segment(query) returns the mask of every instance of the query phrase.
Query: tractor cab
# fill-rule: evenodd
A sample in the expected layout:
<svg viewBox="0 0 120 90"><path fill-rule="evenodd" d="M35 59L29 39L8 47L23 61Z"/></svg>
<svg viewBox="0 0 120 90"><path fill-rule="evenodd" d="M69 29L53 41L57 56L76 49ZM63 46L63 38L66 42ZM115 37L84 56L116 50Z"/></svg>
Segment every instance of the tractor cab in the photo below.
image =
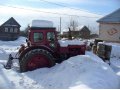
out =
<svg viewBox="0 0 120 90"><path fill-rule="evenodd" d="M56 50L57 48L58 42L57 38L56 34L57 36L56 32L56 28L54 27L53 26L52 22L48 21L45 21L41 20L43 21L39 20L41 21L36 20L33 20L32 25L29 29L28 37L28 41L29 41L31 46L39 46L43 45L41 46L45 45L43 46L48 47L51 49ZM40 21L41 22L43 23L41 25Z"/></svg>

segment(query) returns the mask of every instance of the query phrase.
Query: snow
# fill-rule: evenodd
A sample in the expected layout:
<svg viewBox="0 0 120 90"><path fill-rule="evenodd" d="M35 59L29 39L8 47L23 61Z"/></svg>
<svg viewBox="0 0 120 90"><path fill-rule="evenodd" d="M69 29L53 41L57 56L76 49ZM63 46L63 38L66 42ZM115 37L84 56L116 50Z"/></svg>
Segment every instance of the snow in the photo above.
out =
<svg viewBox="0 0 120 90"><path fill-rule="evenodd" d="M13 68L9 70L4 69L2 64L4 64L5 63L7 59L3 57L7 57L10 52L13 54L15 54L18 50L20 44L25 43L25 38L21 37L19 39L15 41L11 41L7 42L0 41L0 48L2 48L0 51L0 88L4 89L39 89L77 89L83 89L81 88L88 89L96 89L94 88L103 89L115 89L119 88L119 81L118 77L120 74L119 69L117 72L117 76L116 74L110 66L102 61L99 57L95 55L91 52L86 52L86 55L80 55L73 57L72 57L67 60L66 60L60 64L56 64L54 67L48 68L43 68L32 71L29 71L24 73L20 73L18 72L18 68L19 68L16 63L13 64ZM13 61L16 62L16 60Z"/></svg>
<svg viewBox="0 0 120 90"><path fill-rule="evenodd" d="M115 44L112 44L112 48L111 57L115 57L120 58L120 43L119 45Z"/></svg>
<svg viewBox="0 0 120 90"><path fill-rule="evenodd" d="M116 72L116 74L119 78L120 81L120 43L106 43L107 45L111 45L112 47L111 55L110 58L111 56L110 61L111 65L110 65L112 69Z"/></svg>
<svg viewBox="0 0 120 90"><path fill-rule="evenodd" d="M111 66L111 68L113 69L117 76L118 76L118 79L120 83L120 58L116 58L116 57L114 57L110 59L110 62L111 63L110 66ZM120 86L120 85L119 86ZM119 87L120 88L120 87Z"/></svg>
<svg viewBox="0 0 120 90"><path fill-rule="evenodd" d="M9 54L12 53L13 54L17 52L20 47L20 45L25 43L26 39L25 41L26 38L25 37L21 37L19 38L15 41L0 41L0 59L3 60L1 59L6 60L7 60Z"/></svg>
<svg viewBox="0 0 120 90"><path fill-rule="evenodd" d="M53 22L52 21L44 20L32 20L31 28L32 27L53 27Z"/></svg>
<svg viewBox="0 0 120 90"><path fill-rule="evenodd" d="M85 44L84 41L76 40L60 40L58 41L61 47L67 47L69 45L84 45Z"/></svg>

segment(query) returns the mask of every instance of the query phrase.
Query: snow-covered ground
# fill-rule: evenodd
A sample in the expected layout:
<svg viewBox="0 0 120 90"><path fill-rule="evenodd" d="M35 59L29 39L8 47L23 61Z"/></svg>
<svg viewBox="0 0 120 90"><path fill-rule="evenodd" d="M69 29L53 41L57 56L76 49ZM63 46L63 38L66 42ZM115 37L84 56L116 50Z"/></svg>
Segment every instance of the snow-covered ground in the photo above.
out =
<svg viewBox="0 0 120 90"><path fill-rule="evenodd" d="M9 54L12 53L12 55L16 55L14 54L18 51L20 44L26 43L25 42L25 38L21 37L18 40L14 41L4 42L6 41L0 41L0 88L21 88L25 89L25 88L29 89L33 89L37 88L41 89L42 88L52 89L56 88L54 89L66 88L64 89L71 88L71 89L75 88L79 89L84 88L84 89L97 88L105 89L105 88L109 89L113 89L120 88L120 66L119 68L120 62L120 58L118 61L116 58L112 57L111 60L111 67L107 64L105 63L98 57L91 52L86 52L86 55L80 55L73 57L72 57L67 60L66 60L60 64L56 64L54 67L48 68L43 68L32 71L27 72L23 73L20 73L17 71L18 67L16 63L13 64L13 68L9 70L4 69L2 64L6 62L7 59ZM118 62L118 63L116 62L117 60Z"/></svg>
<svg viewBox="0 0 120 90"><path fill-rule="evenodd" d="M18 50L19 49L21 44L25 44L26 40L26 38L25 37L21 37L19 38L15 41L0 41L0 60L3 60L1 59L6 60L8 59L8 56L10 53L15 54Z"/></svg>

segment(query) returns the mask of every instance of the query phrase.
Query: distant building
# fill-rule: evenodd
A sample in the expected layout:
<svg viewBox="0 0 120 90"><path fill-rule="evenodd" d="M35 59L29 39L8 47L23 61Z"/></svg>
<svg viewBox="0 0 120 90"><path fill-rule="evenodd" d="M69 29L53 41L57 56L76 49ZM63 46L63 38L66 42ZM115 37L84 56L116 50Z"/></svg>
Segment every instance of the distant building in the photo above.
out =
<svg viewBox="0 0 120 90"><path fill-rule="evenodd" d="M75 28L77 29L73 31L72 29L71 32L72 37L79 38L77 37L87 39L90 37L90 33L91 33L89 29L85 26L80 26ZM66 36L67 38L69 31L67 30L63 32L63 36Z"/></svg>
<svg viewBox="0 0 120 90"><path fill-rule="evenodd" d="M0 40L14 40L18 38L19 37L20 29L21 25L20 27L20 24L12 17L0 26Z"/></svg>
<svg viewBox="0 0 120 90"><path fill-rule="evenodd" d="M82 27L80 31L79 29L80 32L79 33L81 38L87 39L90 38L90 33L91 33L89 29L85 26L83 28Z"/></svg>
<svg viewBox="0 0 120 90"><path fill-rule="evenodd" d="M115 11L110 14L105 16L97 21L99 24L99 38L106 41L115 42L120 42L120 7L119 9Z"/></svg>
<svg viewBox="0 0 120 90"><path fill-rule="evenodd" d="M91 34L90 37L90 39L94 39L99 37L98 34Z"/></svg>

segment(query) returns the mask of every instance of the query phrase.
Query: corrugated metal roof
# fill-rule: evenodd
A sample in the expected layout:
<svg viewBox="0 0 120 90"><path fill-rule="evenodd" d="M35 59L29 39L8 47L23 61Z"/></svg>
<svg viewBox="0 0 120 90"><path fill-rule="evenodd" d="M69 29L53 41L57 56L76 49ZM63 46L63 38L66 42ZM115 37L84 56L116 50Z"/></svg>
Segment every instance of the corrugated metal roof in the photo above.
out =
<svg viewBox="0 0 120 90"><path fill-rule="evenodd" d="M97 21L97 22L110 23L120 23L120 8L110 14L105 16Z"/></svg>

